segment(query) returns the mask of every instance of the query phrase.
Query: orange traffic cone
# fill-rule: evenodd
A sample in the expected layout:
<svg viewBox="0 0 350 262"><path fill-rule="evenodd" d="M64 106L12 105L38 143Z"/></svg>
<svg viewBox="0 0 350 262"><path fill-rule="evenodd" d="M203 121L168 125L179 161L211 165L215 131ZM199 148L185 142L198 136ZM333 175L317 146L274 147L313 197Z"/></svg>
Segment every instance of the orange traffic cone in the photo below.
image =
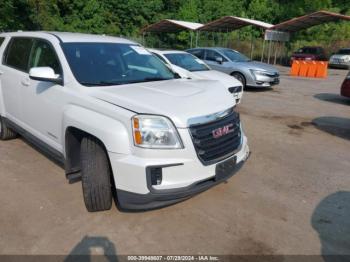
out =
<svg viewBox="0 0 350 262"><path fill-rule="evenodd" d="M302 61L300 67L299 76L303 77L307 77L308 67L309 67L308 62L304 61Z"/></svg>
<svg viewBox="0 0 350 262"><path fill-rule="evenodd" d="M300 68L300 62L298 61L293 61L290 73L291 76L298 76Z"/></svg>
<svg viewBox="0 0 350 262"><path fill-rule="evenodd" d="M315 61L311 61L309 64L308 72L307 73L307 77L314 77L312 78L316 77L317 65L318 63Z"/></svg>
<svg viewBox="0 0 350 262"><path fill-rule="evenodd" d="M317 66L316 77L319 78L326 78L327 76L327 74L328 62L319 61Z"/></svg>

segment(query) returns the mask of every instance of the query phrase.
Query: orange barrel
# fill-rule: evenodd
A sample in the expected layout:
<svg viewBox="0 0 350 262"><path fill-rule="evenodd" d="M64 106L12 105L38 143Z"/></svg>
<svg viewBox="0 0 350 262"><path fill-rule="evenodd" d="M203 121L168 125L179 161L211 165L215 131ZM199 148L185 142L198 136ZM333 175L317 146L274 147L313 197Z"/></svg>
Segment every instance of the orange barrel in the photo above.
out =
<svg viewBox="0 0 350 262"><path fill-rule="evenodd" d="M309 63L305 61L302 61L300 66L299 75L299 76L303 77L307 77L308 67L309 69Z"/></svg>
<svg viewBox="0 0 350 262"><path fill-rule="evenodd" d="M318 66L318 62L316 61L311 61L309 64L308 72L307 73L307 77L314 77L312 78L316 77L316 73Z"/></svg>
<svg viewBox="0 0 350 262"><path fill-rule="evenodd" d="M294 60L292 64L291 70L290 73L291 76L298 76L300 68L300 63L301 62L297 61Z"/></svg>

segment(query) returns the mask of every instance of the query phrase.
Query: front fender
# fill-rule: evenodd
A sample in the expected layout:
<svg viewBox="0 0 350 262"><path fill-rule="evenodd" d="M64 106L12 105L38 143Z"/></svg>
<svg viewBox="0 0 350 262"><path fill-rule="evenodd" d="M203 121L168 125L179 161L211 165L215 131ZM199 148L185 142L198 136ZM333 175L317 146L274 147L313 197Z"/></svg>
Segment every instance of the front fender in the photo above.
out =
<svg viewBox="0 0 350 262"><path fill-rule="evenodd" d="M79 129L94 136L99 139L103 143L107 150L107 151L120 154L130 154L130 144L131 140L129 135L131 131L129 131L131 128L121 121L86 108L79 107L79 106L72 105L64 111L63 118L63 134L65 134L67 128L72 127ZM65 147L63 152L66 152Z"/></svg>

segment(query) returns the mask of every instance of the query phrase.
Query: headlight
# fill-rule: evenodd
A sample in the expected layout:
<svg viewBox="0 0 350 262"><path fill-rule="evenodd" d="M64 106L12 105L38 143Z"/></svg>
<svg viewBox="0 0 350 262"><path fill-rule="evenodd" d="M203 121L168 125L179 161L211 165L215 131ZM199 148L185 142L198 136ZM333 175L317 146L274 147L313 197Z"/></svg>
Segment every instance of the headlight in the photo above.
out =
<svg viewBox="0 0 350 262"><path fill-rule="evenodd" d="M266 76L270 77L270 76L267 71L252 70L250 70L254 76L258 76L256 75L261 76Z"/></svg>
<svg viewBox="0 0 350 262"><path fill-rule="evenodd" d="M132 118L132 123L134 142L135 146L146 148L167 149L176 149L183 148L182 143L177 131L172 123L168 118L160 116L148 115L137 115Z"/></svg>

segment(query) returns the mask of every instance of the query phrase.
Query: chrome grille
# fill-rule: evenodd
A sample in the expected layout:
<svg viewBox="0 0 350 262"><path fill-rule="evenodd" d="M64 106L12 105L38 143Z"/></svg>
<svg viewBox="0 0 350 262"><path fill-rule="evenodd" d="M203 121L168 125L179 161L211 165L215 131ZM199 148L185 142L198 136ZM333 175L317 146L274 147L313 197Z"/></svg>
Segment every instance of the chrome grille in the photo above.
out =
<svg viewBox="0 0 350 262"><path fill-rule="evenodd" d="M241 137L240 120L239 113L231 110L227 115L217 120L206 123L200 124L191 125L189 129L192 137L193 143L199 158L204 165L209 165L224 159L236 153L239 149L241 145Z"/></svg>

